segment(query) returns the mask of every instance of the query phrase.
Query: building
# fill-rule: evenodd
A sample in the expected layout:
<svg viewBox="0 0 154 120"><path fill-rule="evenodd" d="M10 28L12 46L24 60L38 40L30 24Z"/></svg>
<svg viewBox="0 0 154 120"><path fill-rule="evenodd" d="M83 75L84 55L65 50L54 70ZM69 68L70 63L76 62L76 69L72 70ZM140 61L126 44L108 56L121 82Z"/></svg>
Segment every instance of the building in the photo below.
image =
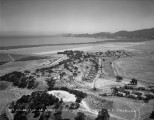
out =
<svg viewBox="0 0 154 120"><path fill-rule="evenodd" d="M126 96L126 93L122 92L119 92L118 90L117 96L121 97Z"/></svg>
<svg viewBox="0 0 154 120"><path fill-rule="evenodd" d="M139 95L131 94L126 97L136 99L138 96Z"/></svg>
<svg viewBox="0 0 154 120"><path fill-rule="evenodd" d="M132 93L132 91L130 90L124 90L124 94L125 92L127 96L128 95Z"/></svg>

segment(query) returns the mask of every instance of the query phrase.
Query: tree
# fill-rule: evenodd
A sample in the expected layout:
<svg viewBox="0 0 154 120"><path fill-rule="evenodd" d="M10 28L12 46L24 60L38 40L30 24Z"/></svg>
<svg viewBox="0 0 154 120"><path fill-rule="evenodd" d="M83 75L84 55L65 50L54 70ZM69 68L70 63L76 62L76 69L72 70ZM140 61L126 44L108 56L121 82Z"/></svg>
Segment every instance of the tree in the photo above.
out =
<svg viewBox="0 0 154 120"><path fill-rule="evenodd" d="M78 102L79 104L82 100L82 98L78 97L76 99L77 104Z"/></svg>
<svg viewBox="0 0 154 120"><path fill-rule="evenodd" d="M103 108L101 111L99 111L97 118L94 120L109 120L110 116L108 112L108 110Z"/></svg>
<svg viewBox="0 0 154 120"><path fill-rule="evenodd" d="M40 117L39 120L48 120L50 118L51 114L51 112L49 111L45 112L43 112Z"/></svg>
<svg viewBox="0 0 154 120"><path fill-rule="evenodd" d="M117 75L116 77L118 83L119 82L124 79L122 77Z"/></svg>
<svg viewBox="0 0 154 120"><path fill-rule="evenodd" d="M75 116L75 120L85 120L86 116L84 113L80 112L78 112L76 118Z"/></svg>
<svg viewBox="0 0 154 120"><path fill-rule="evenodd" d="M16 112L15 117L14 115L14 120L27 120L27 118L23 111L20 111Z"/></svg>
<svg viewBox="0 0 154 120"><path fill-rule="evenodd" d="M154 111L151 112L153 113L151 113L149 118L154 119Z"/></svg>
<svg viewBox="0 0 154 120"><path fill-rule="evenodd" d="M40 112L36 110L35 112L34 110L34 116L32 117L36 118L40 116Z"/></svg>
<svg viewBox="0 0 154 120"><path fill-rule="evenodd" d="M136 85L137 85L137 79L133 78L132 77L132 81L130 81L131 84Z"/></svg>
<svg viewBox="0 0 154 120"><path fill-rule="evenodd" d="M62 111L60 110L58 111L55 113L54 112L54 116L55 120L62 120Z"/></svg>
<svg viewBox="0 0 154 120"><path fill-rule="evenodd" d="M77 73L73 73L73 76L76 77L77 77Z"/></svg>
<svg viewBox="0 0 154 120"><path fill-rule="evenodd" d="M35 81L35 78L31 78L33 79L29 80L27 88L30 89L32 89L33 88L35 84L34 79Z"/></svg>
<svg viewBox="0 0 154 120"><path fill-rule="evenodd" d="M9 120L9 118L7 116L6 112L0 115L0 120Z"/></svg>
<svg viewBox="0 0 154 120"><path fill-rule="evenodd" d="M24 70L24 73L30 73L30 71L28 70Z"/></svg>
<svg viewBox="0 0 154 120"><path fill-rule="evenodd" d="M61 78L65 76L66 74L67 73L63 72L59 74L61 75L60 76Z"/></svg>
<svg viewBox="0 0 154 120"><path fill-rule="evenodd" d="M25 88L27 85L27 78L26 77L22 77L20 80L20 83L18 87L21 88Z"/></svg>

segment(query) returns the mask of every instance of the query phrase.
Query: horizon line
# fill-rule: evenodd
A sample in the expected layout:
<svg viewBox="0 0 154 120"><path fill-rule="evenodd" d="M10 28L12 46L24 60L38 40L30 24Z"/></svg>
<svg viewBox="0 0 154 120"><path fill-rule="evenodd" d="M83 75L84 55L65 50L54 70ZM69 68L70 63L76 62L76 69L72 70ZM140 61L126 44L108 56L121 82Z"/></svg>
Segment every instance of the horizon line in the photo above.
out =
<svg viewBox="0 0 154 120"><path fill-rule="evenodd" d="M105 32L103 33L109 33L113 34L117 32L124 31L130 32L134 31L143 30L150 29L154 29L154 27L151 27L149 28L136 29L132 30L126 30L122 29L124 30L119 30L115 32L104 31L92 32L71 32L73 33L69 32L43 32L29 31L12 31L0 32L0 37L7 36L53 36L67 34L93 34Z"/></svg>

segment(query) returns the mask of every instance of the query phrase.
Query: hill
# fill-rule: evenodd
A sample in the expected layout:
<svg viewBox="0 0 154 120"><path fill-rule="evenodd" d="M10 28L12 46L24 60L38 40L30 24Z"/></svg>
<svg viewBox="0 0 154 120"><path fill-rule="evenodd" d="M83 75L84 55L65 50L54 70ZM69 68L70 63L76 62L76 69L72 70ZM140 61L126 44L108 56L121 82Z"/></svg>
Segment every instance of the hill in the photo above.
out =
<svg viewBox="0 0 154 120"><path fill-rule="evenodd" d="M152 29L146 29L131 31L120 31L113 33L107 32L103 32L91 34L85 33L87 34L66 34L62 36L67 37L87 37L102 38L150 38L148 39L154 38L154 28L150 28Z"/></svg>

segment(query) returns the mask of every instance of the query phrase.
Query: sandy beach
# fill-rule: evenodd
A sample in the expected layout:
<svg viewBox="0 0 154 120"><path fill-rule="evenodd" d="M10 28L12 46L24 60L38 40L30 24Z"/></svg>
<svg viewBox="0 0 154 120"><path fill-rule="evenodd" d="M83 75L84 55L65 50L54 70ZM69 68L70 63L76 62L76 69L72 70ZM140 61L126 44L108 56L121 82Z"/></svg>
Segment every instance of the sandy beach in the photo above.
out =
<svg viewBox="0 0 154 120"><path fill-rule="evenodd" d="M122 43L107 43L99 45L95 45L80 47L71 48L59 50L55 50L42 52L33 52L33 54L41 55L54 54L58 52L61 52L67 50L78 50L89 51L93 52L91 51L99 51L114 50L122 50L120 49L130 50L130 51L135 49L130 49L129 47L140 45L144 44L144 42L136 43L138 42L134 43L129 42L131 43L124 43L120 42Z"/></svg>

